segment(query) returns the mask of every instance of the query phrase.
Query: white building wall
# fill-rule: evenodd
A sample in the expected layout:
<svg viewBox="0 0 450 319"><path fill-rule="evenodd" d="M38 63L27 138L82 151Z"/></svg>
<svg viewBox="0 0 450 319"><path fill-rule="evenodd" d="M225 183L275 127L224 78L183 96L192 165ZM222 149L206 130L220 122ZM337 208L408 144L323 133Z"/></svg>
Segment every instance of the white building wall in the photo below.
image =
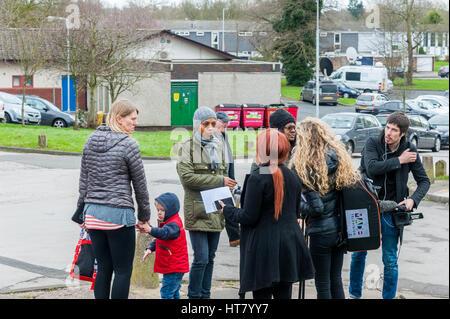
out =
<svg viewBox="0 0 450 319"><path fill-rule="evenodd" d="M216 60L221 58L212 52L202 47L186 43L178 39L167 36L161 36L147 41L135 51L134 57L138 59L149 60L149 59L176 60ZM163 51L165 55L163 56Z"/></svg>
<svg viewBox="0 0 450 319"><path fill-rule="evenodd" d="M238 104L253 103L267 104L280 102L281 80L281 74L265 72L257 73L250 72L246 73L240 72L205 72L198 75L198 84L199 106L204 106L213 107L219 104L226 103Z"/></svg>
<svg viewBox="0 0 450 319"><path fill-rule="evenodd" d="M40 70L33 76L33 88L61 88L61 76L65 74L65 73L58 70ZM0 88L12 88L12 76L15 75L21 76L23 73L19 64L14 63L0 62Z"/></svg>
<svg viewBox="0 0 450 319"><path fill-rule="evenodd" d="M148 78L136 83L132 90L127 91L119 95L118 99L125 98L130 100L139 109L138 126L171 126L171 99L170 101L171 84L170 80L171 76L169 72L161 73L153 74L151 78Z"/></svg>

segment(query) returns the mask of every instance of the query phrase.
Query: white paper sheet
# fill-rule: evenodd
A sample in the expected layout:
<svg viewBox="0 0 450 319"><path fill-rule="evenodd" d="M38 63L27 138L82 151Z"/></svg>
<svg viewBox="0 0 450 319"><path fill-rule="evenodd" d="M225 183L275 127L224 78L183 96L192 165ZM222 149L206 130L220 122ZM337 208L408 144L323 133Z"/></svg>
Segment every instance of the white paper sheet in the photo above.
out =
<svg viewBox="0 0 450 319"><path fill-rule="evenodd" d="M368 218L368 213L367 209L359 209L355 210L345 210L347 227L348 238L363 238L370 237L369 225Z"/></svg>
<svg viewBox="0 0 450 319"><path fill-rule="evenodd" d="M220 200L231 197L233 199L233 203L234 203L234 199L229 188L230 187L219 187L221 188L216 188L200 192L205 208L206 213L210 213L217 212L217 209L214 203L215 201Z"/></svg>

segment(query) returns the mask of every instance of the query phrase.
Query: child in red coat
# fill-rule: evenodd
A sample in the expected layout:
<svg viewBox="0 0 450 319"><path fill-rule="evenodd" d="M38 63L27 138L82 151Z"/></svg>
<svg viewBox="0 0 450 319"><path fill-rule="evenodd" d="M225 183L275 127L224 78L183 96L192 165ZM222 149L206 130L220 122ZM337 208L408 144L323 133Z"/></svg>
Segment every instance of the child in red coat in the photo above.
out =
<svg viewBox="0 0 450 319"><path fill-rule="evenodd" d="M162 299L180 299L179 291L181 286L181 282L184 274L189 272L189 263L186 236L182 221L179 215L180 204L176 195L172 193L163 193L155 199L155 205L158 211L158 227L152 227L145 223L142 231L148 233L155 238L147 248L143 257L143 261L153 252L155 252L155 259L154 272L163 274L162 284L160 292Z"/></svg>

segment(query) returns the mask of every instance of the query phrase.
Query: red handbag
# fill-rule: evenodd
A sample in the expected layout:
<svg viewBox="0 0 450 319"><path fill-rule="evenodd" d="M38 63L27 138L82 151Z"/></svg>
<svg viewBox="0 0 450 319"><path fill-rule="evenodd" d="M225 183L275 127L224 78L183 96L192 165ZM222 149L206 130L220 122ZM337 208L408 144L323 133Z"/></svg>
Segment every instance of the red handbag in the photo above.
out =
<svg viewBox="0 0 450 319"><path fill-rule="evenodd" d="M94 285L97 272L97 263L94 254L91 240L88 233L85 228L82 228L79 239L77 245L75 249L75 253L71 268L69 273L71 277L80 280L92 282L91 289L92 290L94 289Z"/></svg>

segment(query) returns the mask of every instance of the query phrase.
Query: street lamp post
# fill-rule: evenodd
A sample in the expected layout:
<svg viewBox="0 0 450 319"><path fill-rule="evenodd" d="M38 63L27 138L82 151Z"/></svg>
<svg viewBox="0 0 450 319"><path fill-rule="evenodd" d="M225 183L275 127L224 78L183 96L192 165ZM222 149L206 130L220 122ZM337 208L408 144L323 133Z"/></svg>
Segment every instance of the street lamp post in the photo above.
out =
<svg viewBox="0 0 450 319"><path fill-rule="evenodd" d="M223 8L222 13L222 19L223 17L222 22L222 51L226 52L225 51L225 41L224 43L225 36L224 38L225 32L225 10L227 10L227 8Z"/></svg>
<svg viewBox="0 0 450 319"><path fill-rule="evenodd" d="M319 0L316 0L316 71L316 93L316 117L319 118L319 107L320 91L319 70Z"/></svg>
<svg viewBox="0 0 450 319"><path fill-rule="evenodd" d="M69 22L67 18L62 17L48 16L47 18L49 22L57 20L64 21L65 21L66 32L66 36L67 56L67 110L69 113L70 109L70 50L69 29Z"/></svg>

